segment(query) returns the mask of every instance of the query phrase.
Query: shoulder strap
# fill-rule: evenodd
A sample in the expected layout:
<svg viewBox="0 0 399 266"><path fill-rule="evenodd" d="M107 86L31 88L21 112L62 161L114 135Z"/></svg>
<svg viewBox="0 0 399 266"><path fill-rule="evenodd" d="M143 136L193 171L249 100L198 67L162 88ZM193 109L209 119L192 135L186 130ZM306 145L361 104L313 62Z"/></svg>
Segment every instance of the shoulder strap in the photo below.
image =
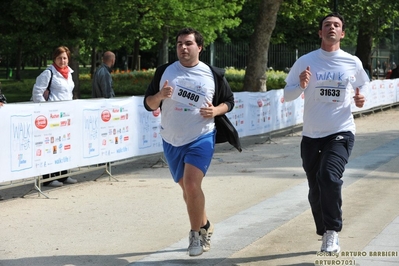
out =
<svg viewBox="0 0 399 266"><path fill-rule="evenodd" d="M50 91L51 84L53 75L53 71L52 73L51 69L47 69L50 71L51 75L48 85L47 90Z"/></svg>

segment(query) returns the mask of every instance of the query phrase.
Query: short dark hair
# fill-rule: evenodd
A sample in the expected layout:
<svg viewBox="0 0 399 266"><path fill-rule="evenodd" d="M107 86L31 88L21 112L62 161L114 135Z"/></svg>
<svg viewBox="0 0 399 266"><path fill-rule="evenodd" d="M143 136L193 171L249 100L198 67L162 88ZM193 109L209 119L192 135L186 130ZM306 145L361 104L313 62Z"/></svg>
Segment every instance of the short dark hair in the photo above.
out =
<svg viewBox="0 0 399 266"><path fill-rule="evenodd" d="M319 30L322 30L322 25L325 19L327 19L329 17L336 17L340 19L342 23L342 29L344 32L345 28L345 21L343 16L336 12L332 12L334 13L331 13L322 18L319 22Z"/></svg>
<svg viewBox="0 0 399 266"><path fill-rule="evenodd" d="M204 47L204 39L200 32L192 28L187 27L189 28L184 28L182 29L177 33L175 41L177 42L178 37L182 35L185 35L194 34L195 40L198 46Z"/></svg>

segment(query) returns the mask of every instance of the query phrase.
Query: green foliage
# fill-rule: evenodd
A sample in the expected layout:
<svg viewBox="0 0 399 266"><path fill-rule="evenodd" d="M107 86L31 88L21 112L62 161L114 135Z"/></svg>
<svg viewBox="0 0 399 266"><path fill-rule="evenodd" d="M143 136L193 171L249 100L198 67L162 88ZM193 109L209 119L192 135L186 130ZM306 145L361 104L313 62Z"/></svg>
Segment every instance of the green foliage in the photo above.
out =
<svg viewBox="0 0 399 266"><path fill-rule="evenodd" d="M267 86L267 90L271 90L284 88L286 84L285 79L287 75L288 74L282 71L268 71L267 74L267 83L266 81Z"/></svg>
<svg viewBox="0 0 399 266"><path fill-rule="evenodd" d="M203 33L205 40L209 43L214 41L219 33L226 29L235 27L240 24L240 19L234 15L241 10L244 0L205 0L201 1L181 0L76 0L42 0L38 1L24 0L0 1L0 10L5 10L0 17L0 33L1 37L0 48L0 54L15 66L19 62L14 62L21 56L24 62L28 61L26 57L30 59L51 54L54 48L61 45L65 45L71 48L79 47L83 54L76 58L82 64L89 63L88 56L93 48L100 50L115 50L123 48L131 54L134 50L145 51L157 48L157 44L171 36L170 40L172 41L176 32L183 27L191 26L196 28Z"/></svg>
<svg viewBox="0 0 399 266"><path fill-rule="evenodd" d="M146 89L153 77L156 70L152 69L147 71L120 72L112 74L115 93L118 96L130 96L135 95L137 96L144 95ZM17 81L9 79L0 79L2 86L2 91L5 95L9 103L22 102L30 101L33 86L35 82L36 75L40 74L40 72L44 70L30 69L24 72L26 78L21 81ZM232 68L227 68L225 74L233 92L241 92L243 88L245 70L239 70ZM281 71L267 71L267 89L269 90L285 88L285 79L287 74ZM82 71L87 73L85 74L80 74L79 80L81 91L81 99L91 98L92 82L90 74L86 71Z"/></svg>
<svg viewBox="0 0 399 266"><path fill-rule="evenodd" d="M116 95L119 96L140 95L144 95L145 90L151 81L154 75L154 71L135 71L131 72L120 72L112 74L114 90ZM91 94L92 87L91 82L91 78L89 74L80 75L79 81L80 85L81 93L87 95Z"/></svg>
<svg viewBox="0 0 399 266"><path fill-rule="evenodd" d="M2 93L6 96L7 100L8 103L23 102L29 101L32 95L32 89L35 82L35 79L27 79L22 81L8 80L1 80L2 88Z"/></svg>
<svg viewBox="0 0 399 266"><path fill-rule="evenodd" d="M234 92L238 92L243 91L244 83L245 70L237 70L233 68L227 68L226 71L226 78L228 81L231 87ZM266 82L267 90L271 90L280 89L284 88L285 84L285 79L287 75L285 72L281 71L275 71L271 70L273 71L267 71L266 74L266 78L267 78Z"/></svg>
<svg viewBox="0 0 399 266"><path fill-rule="evenodd" d="M392 26L393 22L399 17L399 0L375 0L371 2L367 0L359 0L356 2L352 2L344 1L340 6L340 13L345 14L346 23L349 30L357 33L361 26L363 32L372 36L375 40L379 40L388 34L391 35Z"/></svg>
<svg viewBox="0 0 399 266"><path fill-rule="evenodd" d="M329 7L330 0L303 0L299 1L295 0L289 0L283 2L280 8L277 18L276 27L273 32L271 42L276 44L279 43L284 43L289 44L295 47L299 44L318 41L318 21L332 10Z"/></svg>
<svg viewBox="0 0 399 266"><path fill-rule="evenodd" d="M276 44L284 43L289 44L295 47L296 45L315 41L318 41L317 29L318 31L318 20L331 11L329 4L332 0L284 0L281 5L277 17L276 26L272 34L271 43ZM221 38L227 42L230 40L235 41L240 41L249 42L254 31L257 15L263 15L263 11L259 9L261 0L255 0L251 1L245 1L245 2L241 10L237 15L242 21L238 27L225 30L226 36L222 35Z"/></svg>

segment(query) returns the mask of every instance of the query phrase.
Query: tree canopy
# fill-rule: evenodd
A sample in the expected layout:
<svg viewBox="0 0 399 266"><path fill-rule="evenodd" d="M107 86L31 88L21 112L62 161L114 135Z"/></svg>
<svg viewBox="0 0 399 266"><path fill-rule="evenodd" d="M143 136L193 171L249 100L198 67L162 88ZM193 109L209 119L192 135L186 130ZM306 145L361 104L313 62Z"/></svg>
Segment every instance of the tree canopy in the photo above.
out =
<svg viewBox="0 0 399 266"><path fill-rule="evenodd" d="M0 32L2 39L0 45L0 53L4 56L13 55L16 67L21 64L20 59L22 55L29 56L39 56L50 53L56 46L65 45L72 47L85 47L85 49L94 49L107 50L124 48L130 51L136 49L149 49L155 46L163 40L167 32L174 32L183 27L194 27L200 31L208 42L215 40L218 34L225 29L238 26L241 20L234 15L242 8L244 0L205 0L198 2L186 0L134 0L43 0L33 1L27 0L1 1Z"/></svg>
<svg viewBox="0 0 399 266"><path fill-rule="evenodd" d="M217 40L225 42L248 42L252 50L256 47L257 51L249 53L248 68L262 74L267 64L267 58L259 56L267 52L270 43L295 46L308 42L318 42L318 20L325 15L337 9L346 19L346 36L342 43L357 46L356 54L367 68L376 46L382 44L392 50L398 50L398 45L394 38L399 26L399 0L356 0L341 1L327 0L208 0L199 1L179 0L48 0L11 0L0 2L1 15L0 20L0 55L3 59L3 63L16 68L16 79L21 79L19 70L26 62L35 62L39 66L45 65L45 60L58 45L66 45L74 51L75 68L82 64L95 65L97 51L125 49L128 54L132 54L135 61L132 66L137 67L137 59L140 52L151 51L156 54L160 51L156 65L163 63L167 60L167 51L171 48L175 33L182 27L194 27L203 34L207 45ZM88 58L92 58L92 62L88 62ZM256 66L250 66L254 61Z"/></svg>
<svg viewBox="0 0 399 266"><path fill-rule="evenodd" d="M341 5L336 5L336 1L326 0L288 0L284 1L276 0L255 0L246 2L239 16L245 16L251 10L257 10L248 20L243 19L243 23L233 31L242 34L240 38L236 34L235 39L251 38L250 50L246 75L244 83L244 90L257 91L264 91L261 80L265 80L265 72L267 68L267 60L263 59L268 52L269 43L279 43L294 47L304 43L319 42L318 29L319 20L329 13L337 11L345 17L346 23L346 35L342 42L342 46L356 46L356 54L362 62L365 68L372 74L371 59L374 52L373 47L378 46L383 40L393 52L398 47L393 40L395 20L398 24L399 0L378 0L371 2L366 0L346 1ZM262 25L263 30L257 31L257 24L262 23L262 16L268 15L268 22ZM272 5L277 5L281 2L277 15L270 13ZM268 45L258 45L260 39L266 41ZM276 24L272 33L268 26ZM386 38L387 34L393 38Z"/></svg>

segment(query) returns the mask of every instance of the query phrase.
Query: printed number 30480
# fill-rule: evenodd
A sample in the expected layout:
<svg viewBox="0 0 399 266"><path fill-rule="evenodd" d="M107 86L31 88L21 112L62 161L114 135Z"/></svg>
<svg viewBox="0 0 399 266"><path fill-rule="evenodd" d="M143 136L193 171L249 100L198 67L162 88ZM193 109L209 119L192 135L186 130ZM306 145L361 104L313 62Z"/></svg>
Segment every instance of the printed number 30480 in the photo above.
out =
<svg viewBox="0 0 399 266"><path fill-rule="evenodd" d="M177 95L181 97L190 99L191 101L198 102L199 98L199 95L195 94L196 93L189 92L185 90L181 89L179 89L179 91Z"/></svg>

